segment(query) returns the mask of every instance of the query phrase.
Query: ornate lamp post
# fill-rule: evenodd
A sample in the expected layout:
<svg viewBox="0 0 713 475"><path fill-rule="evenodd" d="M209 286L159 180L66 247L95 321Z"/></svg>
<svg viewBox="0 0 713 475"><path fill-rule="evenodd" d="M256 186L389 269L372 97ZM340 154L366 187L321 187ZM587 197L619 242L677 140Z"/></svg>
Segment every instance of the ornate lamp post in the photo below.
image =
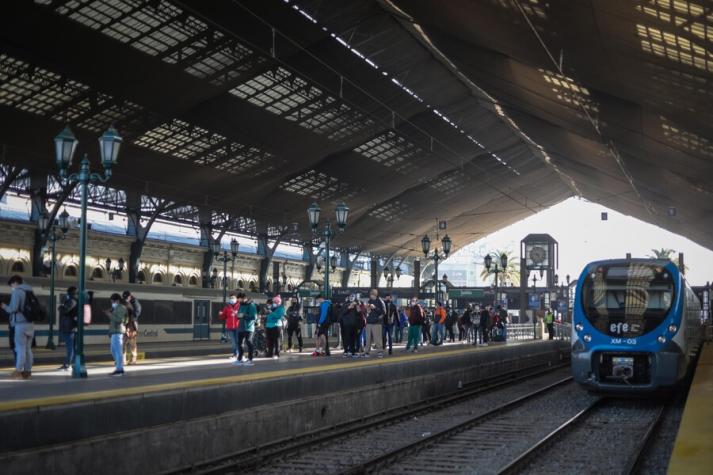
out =
<svg viewBox="0 0 713 475"><path fill-rule="evenodd" d="M217 240L213 240L211 243L211 249L216 261L223 263L223 278L222 282L223 294L223 306L225 306L227 302L227 262L234 262L237 258L239 247L237 239L233 238L230 243L230 256L227 249L221 249L221 242ZM222 320L221 342L227 342L228 340L225 331L225 320Z"/></svg>
<svg viewBox="0 0 713 475"><path fill-rule="evenodd" d="M49 307L49 328L46 349L54 350L56 346L54 342L54 324L56 316L55 293L56 253L56 242L65 238L69 228L69 215L65 209L59 216L57 223L50 223L49 217L45 212L40 216L39 223L39 227L41 232L51 244L50 269L50 284Z"/></svg>
<svg viewBox="0 0 713 475"><path fill-rule="evenodd" d="M336 256L330 256L331 239L336 235L332 227L330 219L326 221L322 234L325 244L325 255L324 259L325 269L324 288L323 292L326 299L331 295L331 291L329 282L330 270L330 266L334 271L336 268ZM339 232L343 232L346 228L349 210L345 203L342 202L335 208L336 220ZM316 203L312 203L307 211L309 222L313 233L317 234L321 209ZM321 267L318 261L318 270Z"/></svg>
<svg viewBox="0 0 713 475"><path fill-rule="evenodd" d="M496 305L498 301L498 277L500 272L505 272L508 263L508 259L507 254L503 253L499 255L495 254L496 257L495 262L495 266L493 270L495 277L494 287L495 295L494 305ZM490 253L485 256L484 261L484 265L489 273L493 263L493 258Z"/></svg>
<svg viewBox="0 0 713 475"><path fill-rule="evenodd" d="M90 183L105 183L112 177L112 168L117 164L120 147L123 140L112 126L99 138L99 147L103 170L104 174L91 173L89 160L86 152L81 162L78 173L68 174L68 169L72 166L72 161L78 145L78 141L70 129L67 127L54 138L56 159L61 181L65 184L74 183L79 185L81 200L79 273L78 292L78 319L75 356L72 368L72 377L77 378L87 378L84 353L84 311L87 300L86 289L86 258L87 236L87 213L88 187Z"/></svg>
<svg viewBox="0 0 713 475"><path fill-rule="evenodd" d="M450 237L446 234L441 240L442 252L439 252L439 248L435 248L431 256L429 258L429 253L431 245L431 240L427 234L421 239L422 250L426 259L433 259L435 267L436 293L436 300L438 300L440 296L440 281L438 278L438 265L439 261L446 259L450 253L452 244ZM438 240L438 231L437 229L436 239Z"/></svg>

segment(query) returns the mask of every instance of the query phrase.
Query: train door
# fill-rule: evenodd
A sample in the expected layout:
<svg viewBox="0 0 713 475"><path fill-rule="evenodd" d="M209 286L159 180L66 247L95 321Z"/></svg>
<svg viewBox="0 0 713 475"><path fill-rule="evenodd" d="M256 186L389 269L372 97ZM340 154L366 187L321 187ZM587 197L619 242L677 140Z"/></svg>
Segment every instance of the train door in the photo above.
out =
<svg viewBox="0 0 713 475"><path fill-rule="evenodd" d="M194 315L193 338L196 339L210 339L210 316L211 302L208 300L194 300Z"/></svg>

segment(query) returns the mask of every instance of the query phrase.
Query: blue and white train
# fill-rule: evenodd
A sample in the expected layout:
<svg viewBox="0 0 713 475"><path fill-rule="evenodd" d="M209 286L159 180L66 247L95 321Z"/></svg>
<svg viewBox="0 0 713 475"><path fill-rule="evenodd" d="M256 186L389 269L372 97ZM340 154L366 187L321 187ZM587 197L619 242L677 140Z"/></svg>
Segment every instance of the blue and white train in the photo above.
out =
<svg viewBox="0 0 713 475"><path fill-rule="evenodd" d="M675 264L668 260L640 259L621 259L593 262L586 266L577 282L573 315L571 368L575 381L589 390L599 392L647 392L674 386L685 376L691 359L700 348L703 335L700 302Z"/></svg>

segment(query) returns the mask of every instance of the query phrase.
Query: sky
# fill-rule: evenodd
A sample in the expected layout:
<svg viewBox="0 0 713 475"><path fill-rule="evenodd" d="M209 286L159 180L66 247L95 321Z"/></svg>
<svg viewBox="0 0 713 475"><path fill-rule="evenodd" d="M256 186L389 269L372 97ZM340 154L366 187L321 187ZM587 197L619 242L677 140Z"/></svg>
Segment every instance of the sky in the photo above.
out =
<svg viewBox="0 0 713 475"><path fill-rule="evenodd" d="M699 245L684 237L597 204L578 198L570 198L548 209L489 235L461 249L444 263L445 270L466 266L476 270L472 275L479 274L483 256L489 251L500 249L513 251L514 255L519 256L519 243L529 233L548 233L559 243L559 277L570 275L572 279L577 278L586 264L598 259L623 258L629 252L635 257L646 257L652 253L652 249L669 248L684 253L684 262L687 267L687 280L693 285L704 285L708 281L713 281L713 251ZM608 220L601 221L601 212L608 212ZM473 266L473 262L479 263L477 269ZM475 285L483 285L479 280Z"/></svg>

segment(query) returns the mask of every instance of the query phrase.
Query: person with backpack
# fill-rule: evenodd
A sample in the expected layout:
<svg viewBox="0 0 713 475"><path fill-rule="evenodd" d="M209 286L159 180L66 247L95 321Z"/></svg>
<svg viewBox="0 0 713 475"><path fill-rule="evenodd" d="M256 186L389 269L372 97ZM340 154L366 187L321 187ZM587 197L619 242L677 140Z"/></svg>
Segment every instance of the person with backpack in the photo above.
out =
<svg viewBox="0 0 713 475"><path fill-rule="evenodd" d="M285 317L285 310L280 295L276 295L273 299L267 315L265 324L267 344L267 356L275 359L279 359L280 340L284 317Z"/></svg>
<svg viewBox="0 0 713 475"><path fill-rule="evenodd" d="M330 356L328 336L328 331L331 324L332 302L321 294L316 297L315 301L318 309L317 330L317 340L315 350L312 354L313 357L324 356Z"/></svg>
<svg viewBox="0 0 713 475"><path fill-rule="evenodd" d="M75 335L77 324L78 311L77 288L74 286L69 287L62 303L59 308L59 338L65 344L66 350L66 357L64 362L59 369L65 371L70 370L74 353L74 347Z"/></svg>
<svg viewBox="0 0 713 475"><path fill-rule="evenodd" d="M238 359L232 364L247 366L253 366L253 358L255 350L252 339L255 328L255 324L257 317L257 306L243 292L238 295L239 302L241 302L238 316L239 320L238 335ZM248 357L247 361L243 361L243 341L248 348Z"/></svg>
<svg viewBox="0 0 713 475"><path fill-rule="evenodd" d="M15 330L14 338L16 355L15 371L10 375L11 379L30 379L33 362L33 355L31 347L34 336L34 322L42 320L42 311L36 296L34 295L32 287L25 283L21 276L15 275L9 279L8 284L12 290L9 304L2 303L2 307L9 316L10 326Z"/></svg>
<svg viewBox="0 0 713 475"><path fill-rule="evenodd" d="M303 318L301 311L301 306L297 295L292 295L291 303L287 311L287 330L288 340L287 351L291 352L293 348L292 339L294 334L297 341L299 353L301 353L303 349L303 341L301 329Z"/></svg>
<svg viewBox="0 0 713 475"><path fill-rule="evenodd" d="M109 376L122 376L124 373L124 360L123 347L124 349L123 339L126 332L126 326L129 322L129 312L127 308L127 304L118 293L113 293L110 298L111 304L111 309L104 312L109 318L110 350L114 360L115 366L115 371Z"/></svg>
<svg viewBox="0 0 713 475"><path fill-rule="evenodd" d="M407 353L412 347L412 352L417 352L422 331L421 326L424 320L424 311L416 297L411 299L408 318L409 323L406 349Z"/></svg>
<svg viewBox="0 0 713 475"><path fill-rule="evenodd" d="M239 322L238 315L240 308L240 304L236 293L230 293L228 301L219 314L219 318L225 321L225 326L226 332L229 336L232 344L232 353L229 359L236 360L238 353L238 330Z"/></svg>
<svg viewBox="0 0 713 475"><path fill-rule="evenodd" d="M431 340L431 318L427 311L422 306L423 313L423 317L421 325L422 336L421 345L426 344L430 344Z"/></svg>
<svg viewBox="0 0 713 475"><path fill-rule="evenodd" d="M142 310L140 303L136 297L132 295L130 291L126 290L122 293L122 297L126 304L129 311L130 320L127 326L127 333L124 339L124 355L130 355L127 365L132 365L136 364L138 355L137 343L138 329L138 323Z"/></svg>
<svg viewBox="0 0 713 475"><path fill-rule="evenodd" d="M399 325L399 313L395 303L392 300L391 294L387 294L385 297L385 310L382 333L382 347L385 348L388 340L388 354L392 355L394 327Z"/></svg>

